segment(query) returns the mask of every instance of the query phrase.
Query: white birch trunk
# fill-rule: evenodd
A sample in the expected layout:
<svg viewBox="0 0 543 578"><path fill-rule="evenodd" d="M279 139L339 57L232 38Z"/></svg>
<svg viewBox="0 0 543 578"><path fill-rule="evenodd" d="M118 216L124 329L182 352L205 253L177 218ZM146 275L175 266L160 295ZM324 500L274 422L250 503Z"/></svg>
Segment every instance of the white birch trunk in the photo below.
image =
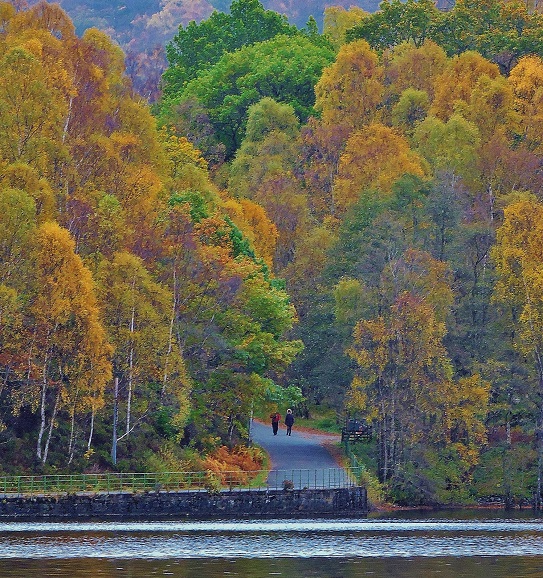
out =
<svg viewBox="0 0 543 578"><path fill-rule="evenodd" d="M49 426L48 434L43 454L42 463L45 464L47 459L53 429L57 413L61 392L59 388L56 398L54 407Z"/></svg>
<svg viewBox="0 0 543 578"><path fill-rule="evenodd" d="M96 412L94 406L93 406L91 414L91 418L90 429L87 444L87 451L90 451L92 445L92 441L94 429L95 415Z"/></svg>
<svg viewBox="0 0 543 578"><path fill-rule="evenodd" d="M47 381L48 354L47 354L44 361L42 372L42 387L41 391L40 412L40 427L38 435L36 451L36 455L39 460L43 459L42 458L42 441L46 426L46 398L48 379Z"/></svg>
<svg viewBox="0 0 543 578"><path fill-rule="evenodd" d="M126 433L127 436L130 431L131 412L131 408L133 388L133 377L134 355L134 343L133 338L135 323L135 305L132 310L132 315L130 323L130 330L131 338L129 358L128 392L127 399Z"/></svg>
<svg viewBox="0 0 543 578"><path fill-rule="evenodd" d="M165 363L164 370L163 380L163 384L161 392L161 396L163 397L165 393L168 379L169 377L169 359L172 352L172 346L174 326L177 308L177 283L176 270L174 266L173 273L173 294L172 311L170 321L168 341L168 346Z"/></svg>

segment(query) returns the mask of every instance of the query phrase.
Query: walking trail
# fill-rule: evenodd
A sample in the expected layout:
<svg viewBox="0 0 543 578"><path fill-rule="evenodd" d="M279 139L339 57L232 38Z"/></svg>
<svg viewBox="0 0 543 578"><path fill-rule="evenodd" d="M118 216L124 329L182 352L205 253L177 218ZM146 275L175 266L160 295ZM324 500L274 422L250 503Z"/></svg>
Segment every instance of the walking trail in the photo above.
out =
<svg viewBox="0 0 543 578"><path fill-rule="evenodd" d="M311 487L336 487L344 485L347 480L347 475L324 444L340 441L340 436L332 434L323 434L297 430L295 422L291 436L286 436L286 427L282 423L276 436L272 432L271 424L266 424L253 420L251 428L251 439L269 454L271 472L267 482L272 486L281 486L284 479L291 480L296 488Z"/></svg>

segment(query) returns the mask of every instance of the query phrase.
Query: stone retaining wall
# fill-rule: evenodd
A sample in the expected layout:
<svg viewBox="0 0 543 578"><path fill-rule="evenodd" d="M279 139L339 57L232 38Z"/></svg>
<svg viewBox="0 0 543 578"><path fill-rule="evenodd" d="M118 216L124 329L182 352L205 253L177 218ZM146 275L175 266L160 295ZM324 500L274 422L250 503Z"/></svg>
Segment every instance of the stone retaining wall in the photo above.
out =
<svg viewBox="0 0 543 578"><path fill-rule="evenodd" d="M87 519L103 520L122 519L191 519L257 517L281 517L340 516L362 517L367 514L368 508L365 488L355 487L340 489L314 490L235 491L211 494L206 491L194 492L168 492L85 494L23 497L0 496L0 521L80 520Z"/></svg>

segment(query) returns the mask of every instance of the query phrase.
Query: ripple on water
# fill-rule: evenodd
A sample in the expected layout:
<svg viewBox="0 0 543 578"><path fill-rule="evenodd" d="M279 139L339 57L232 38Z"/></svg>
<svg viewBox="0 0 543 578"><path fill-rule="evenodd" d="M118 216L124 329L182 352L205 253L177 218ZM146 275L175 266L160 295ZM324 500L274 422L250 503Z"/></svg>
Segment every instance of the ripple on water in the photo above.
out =
<svg viewBox="0 0 543 578"><path fill-rule="evenodd" d="M39 559L100 558L109 559L182 559L317 558L359 558L466 557L543 556L543 525L537 520L429 520L279 520L180 522L88 523L18 523L0 524L0 558Z"/></svg>

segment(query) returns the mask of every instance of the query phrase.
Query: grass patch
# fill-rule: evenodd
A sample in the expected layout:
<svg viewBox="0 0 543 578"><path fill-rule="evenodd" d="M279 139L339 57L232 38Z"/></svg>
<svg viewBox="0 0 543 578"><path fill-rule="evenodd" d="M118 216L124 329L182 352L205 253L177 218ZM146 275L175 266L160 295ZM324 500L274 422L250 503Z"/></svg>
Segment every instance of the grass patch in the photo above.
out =
<svg viewBox="0 0 543 578"><path fill-rule="evenodd" d="M338 416L335 410L324 410L320 409L309 412L312 417L308 418L296 417L296 423L297 425L314 429L329 433L339 434L343 425L342 421L338 421Z"/></svg>

